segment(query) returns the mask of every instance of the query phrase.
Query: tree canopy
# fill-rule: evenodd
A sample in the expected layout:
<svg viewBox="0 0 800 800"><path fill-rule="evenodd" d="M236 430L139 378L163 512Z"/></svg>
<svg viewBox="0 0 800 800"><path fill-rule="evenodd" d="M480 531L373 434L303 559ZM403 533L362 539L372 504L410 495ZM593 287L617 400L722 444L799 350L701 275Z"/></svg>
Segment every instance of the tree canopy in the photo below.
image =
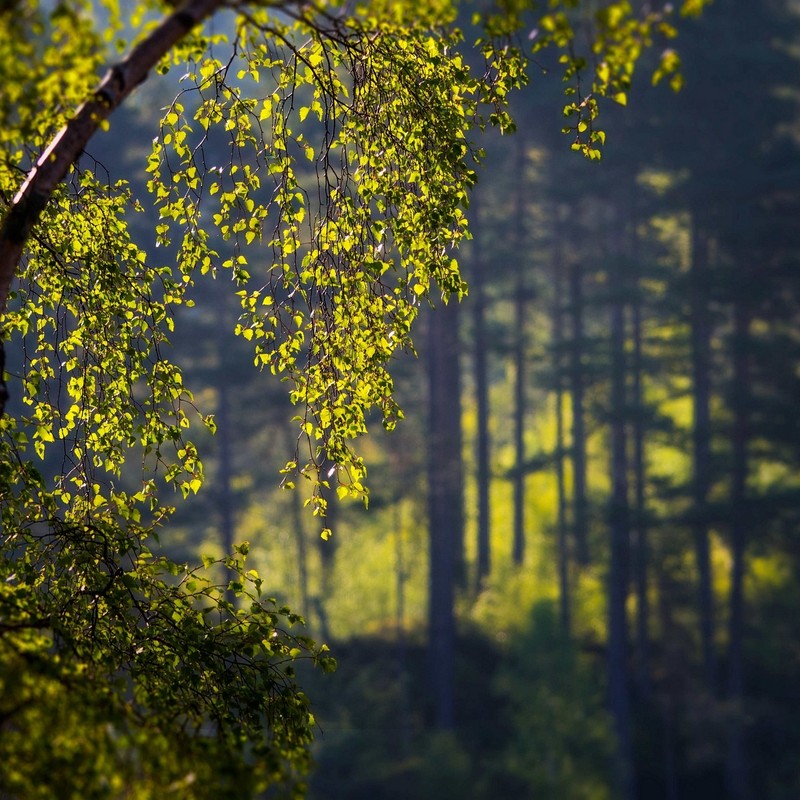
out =
<svg viewBox="0 0 800 800"><path fill-rule="evenodd" d="M296 661L335 666L326 649L302 635L300 618L271 599L258 574L246 566L247 546L197 565L176 564L158 551L175 501L202 489L204 467L190 431L216 423L196 405L168 348L179 308L191 306L195 283L216 275L220 292L233 290L242 306L236 332L253 345L254 365L286 381L297 412L297 447L285 466L285 483L306 478L316 487L310 504L324 518L326 489L366 499L365 463L352 446L374 408L388 429L401 417L388 364L398 350L413 349L411 328L422 303L467 292L453 251L467 234L466 210L481 158L480 131L488 125L513 130L506 106L509 93L522 87L530 49L559 49L566 89L565 127L574 148L596 159L605 136L595 123L602 95L624 104L634 64L655 38L675 35L664 8L639 15L629 2L586 4L565 0L537 13L523 1L476 13L477 47L466 46L451 3L227 3L191 0L174 11L153 3L79 2L48 5L15 0L0 5L0 207L0 300L5 364L0 469L3 544L0 553L0 787L12 796L117 797L132 780L140 797L250 794L276 783L301 794L315 718L295 679ZM116 169L91 158L91 136L115 123L108 115L153 71L177 80L177 95L164 109L146 161L148 198L138 196ZM155 204L160 220L145 236L134 225L143 203ZM677 80L678 56L666 49L654 77ZM585 53L575 32L583 25L593 33ZM682 11L695 14L704 3L686 0Z"/></svg>

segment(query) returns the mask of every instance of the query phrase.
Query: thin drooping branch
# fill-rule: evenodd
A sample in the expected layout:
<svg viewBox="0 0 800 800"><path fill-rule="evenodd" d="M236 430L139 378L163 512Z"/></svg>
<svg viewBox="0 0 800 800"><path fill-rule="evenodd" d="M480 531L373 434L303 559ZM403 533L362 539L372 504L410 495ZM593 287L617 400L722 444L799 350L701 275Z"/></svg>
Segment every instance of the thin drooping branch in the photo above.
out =
<svg viewBox="0 0 800 800"><path fill-rule="evenodd" d="M124 59L110 68L89 99L78 108L75 114L56 135L31 170L14 199L0 227L0 314L4 313L11 285L27 239L56 188L63 180L101 124L147 76L150 71L186 34L223 5L223 0L188 0L179 9L165 17L157 27L131 50Z"/></svg>
<svg viewBox="0 0 800 800"><path fill-rule="evenodd" d="M25 245L42 213L58 185L63 181L91 138L105 120L147 76L151 69L190 31L222 6L224 0L188 0L181 7L167 16L120 62L112 66L88 99L76 110L75 114L55 136L39 158L14 198L0 226L0 321L5 313L10 289ZM0 415L4 414L8 393L4 378L4 343L0 335Z"/></svg>

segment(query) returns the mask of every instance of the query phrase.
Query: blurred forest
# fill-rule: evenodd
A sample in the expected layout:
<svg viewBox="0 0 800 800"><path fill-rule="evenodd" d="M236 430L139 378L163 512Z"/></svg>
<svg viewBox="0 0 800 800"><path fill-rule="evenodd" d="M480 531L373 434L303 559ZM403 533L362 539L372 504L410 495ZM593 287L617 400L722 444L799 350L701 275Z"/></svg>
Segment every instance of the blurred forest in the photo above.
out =
<svg viewBox="0 0 800 800"><path fill-rule="evenodd" d="M283 489L279 470L296 446L285 387L257 373L248 344L233 334L239 311L204 288L175 331L174 354L200 407L215 414L219 433L203 442L209 490L185 504L164 543L176 558L228 552L235 541L250 540L252 560L271 592L305 616L312 634L331 645L340 665L336 675L307 678L320 729L309 796L315 800L558 798L564 800L753 798L781 800L800 797L800 614L800 82L800 5L794 0L716 0L700 19L685 22L678 43L685 83L678 94L635 80L626 107L608 105L602 120L608 136L602 162L588 162L572 151L562 129L563 87L542 61L530 65L530 85L515 101L516 135L486 137L487 158L469 211L473 238L460 254L470 296L425 314L413 353L394 366L404 421L392 435L376 429L362 446L369 468L369 508L332 498L324 524L304 509L305 488ZM165 88L146 85L94 154L115 164L123 128L129 165L142 164Z"/></svg>

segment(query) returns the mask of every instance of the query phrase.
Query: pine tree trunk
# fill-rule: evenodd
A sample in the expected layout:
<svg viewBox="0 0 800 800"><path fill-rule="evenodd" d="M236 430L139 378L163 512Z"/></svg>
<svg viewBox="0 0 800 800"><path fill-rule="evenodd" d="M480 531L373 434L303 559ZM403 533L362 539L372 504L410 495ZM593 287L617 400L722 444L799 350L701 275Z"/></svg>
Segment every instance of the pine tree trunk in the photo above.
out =
<svg viewBox="0 0 800 800"><path fill-rule="evenodd" d="M339 540L337 532L337 498L334 485L328 488L324 487L319 488L326 503L326 513L314 535L320 561L320 577L319 592L315 599L316 608L320 623L320 629L325 639L330 639L330 627L328 615L328 602L332 593L332 583ZM323 480L334 467L333 462L325 461L319 469ZM327 539L322 536L323 528L331 531L331 535Z"/></svg>
<svg viewBox="0 0 800 800"><path fill-rule="evenodd" d="M583 271L580 262L576 260L571 264L569 272L569 306L571 321L570 373L569 377L572 412L573 513L573 533L575 542L577 562L584 567L589 564L588 529L588 511L586 469L586 441L584 412L584 379L583 370L584 326Z"/></svg>
<svg viewBox="0 0 800 800"><path fill-rule="evenodd" d="M676 680L674 675L675 671L672 653L676 647L672 644L678 637L670 603L671 592L671 580L664 569L662 560L657 558L654 562L655 577L658 591L657 602L661 636L665 644L662 658L661 715L663 723L662 748L664 786L664 800L679 800L677 737L677 714L679 703L679 692L675 687Z"/></svg>
<svg viewBox="0 0 800 800"><path fill-rule="evenodd" d="M524 432L527 407L526 399L526 351L527 283L525 277L525 263L523 257L525 246L524 224L526 183L524 179L525 161L525 142L523 136L518 136L518 171L515 210L514 256L515 260L515 299L514 354L515 376L513 425L514 433L515 468L513 483L513 528L512 561L517 566L523 565L525 554L525 485L526 481Z"/></svg>
<svg viewBox="0 0 800 800"><path fill-rule="evenodd" d="M463 536L460 380L458 324L458 303L452 302L437 308L429 317L428 342L429 411L428 420L428 490L430 555L429 578L429 649L434 707L434 725L439 730L453 729L455 722L454 688L455 636L454 602L456 585L463 578L462 553Z"/></svg>
<svg viewBox="0 0 800 800"><path fill-rule="evenodd" d="M749 427L748 416L749 392L748 341L750 320L745 301L740 299L736 302L734 311L733 372L733 408L734 416L732 438L733 451L731 511L730 526L732 565L730 602L727 688L728 700L733 712L729 734L729 748L726 767L726 782L728 797L732 800L748 800L752 796L749 790L744 728L744 673L743 650L745 601L744 593L745 555L748 526L747 484Z"/></svg>
<svg viewBox="0 0 800 800"><path fill-rule="evenodd" d="M641 288L637 277L632 310L632 332L633 346L631 370L632 374L632 399L634 414L632 429L633 437L634 522L635 555L636 621L637 682L641 693L645 696L651 695L649 627L650 609L648 591L649 548L645 499L645 437L644 402L642 384L643 367L642 360L642 325ZM637 249L633 247L633 261L638 271Z"/></svg>
<svg viewBox="0 0 800 800"><path fill-rule="evenodd" d="M217 490L217 510L219 515L220 541L223 553L227 556L233 554L234 540L234 518L231 479L233 469L231 447L232 429L230 419L230 409L229 378L224 361L225 344L221 337L217 337L217 367L215 373L217 400L217 407L215 417L216 427L216 439L218 443L218 470L216 478ZM216 311L218 330L223 331L229 330L230 326L227 317L227 293L220 292L217 298ZM236 600L233 590L229 588L225 591L227 600L233 604ZM233 578L235 574L231 571L229 577Z"/></svg>
<svg viewBox="0 0 800 800"><path fill-rule="evenodd" d="M403 511L403 498L398 498L394 505L395 555L396 601L396 665L399 694L397 713L399 760L403 761L407 756L411 745L412 725L410 710L413 706L409 691L408 654L405 616L407 569L404 544L406 527Z"/></svg>
<svg viewBox="0 0 800 800"><path fill-rule="evenodd" d="M526 310L524 282L519 274L515 290L515 334L514 357L515 372L513 430L515 461L515 467L513 481L513 528L512 561L517 567L523 563L525 552L525 517L524 513L525 501L525 484L526 480L524 436L526 404L525 381L526 370L525 355L525 338L524 334Z"/></svg>
<svg viewBox="0 0 800 800"><path fill-rule="evenodd" d="M712 695L716 694L717 672L715 645L715 618L709 536L708 501L712 472L710 406L711 384L711 332L709 286L708 239L695 221L692 246L691 285L691 348L694 420L693 429L693 534L698 575L698 596L702 652L706 686Z"/></svg>
<svg viewBox="0 0 800 800"><path fill-rule="evenodd" d="M560 237L561 230L556 226L553 259L553 278L554 294L552 314L552 345L555 395L556 434L555 455L555 466L557 486L557 540L560 619L565 634L569 635L571 628L570 590L569 579L569 556L567 536L567 501L565 471L565 446L563 359L564 336L563 303L564 288L562 243Z"/></svg>
<svg viewBox="0 0 800 800"><path fill-rule="evenodd" d="M611 547L609 574L609 616L608 671L609 703L616 736L615 779L619 800L633 800L635 795L628 665L628 626L626 606L628 597L630 542L630 517L628 495L628 464L626 446L626 386L625 327L622 278L619 268L611 270L612 289L614 293L611 311L611 347L612 369L611 404L611 467L612 493L609 517L610 521Z"/></svg>
<svg viewBox="0 0 800 800"><path fill-rule="evenodd" d="M473 258L470 294L472 302L474 333L473 351L474 359L477 423L476 448L476 475L478 502L476 591L480 591L491 570L490 513L490 452L487 338L485 322L485 267L483 255L480 209L476 196L472 205L471 225L473 234Z"/></svg>

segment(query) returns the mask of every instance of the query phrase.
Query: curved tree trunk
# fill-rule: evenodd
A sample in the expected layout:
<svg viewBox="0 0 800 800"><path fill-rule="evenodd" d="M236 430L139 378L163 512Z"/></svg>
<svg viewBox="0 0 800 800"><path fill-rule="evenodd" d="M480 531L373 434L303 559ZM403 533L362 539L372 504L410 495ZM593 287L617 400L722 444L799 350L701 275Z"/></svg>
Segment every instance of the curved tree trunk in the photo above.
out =
<svg viewBox="0 0 800 800"><path fill-rule="evenodd" d="M14 198L0 226L0 319L5 314L9 293L25 244L57 186L62 182L94 134L108 117L147 76L150 71L186 34L223 5L222 0L189 0L177 10L167 16L140 42L133 48L127 57L110 68L89 99L77 109L76 113L57 134L39 158ZM0 415L4 414L8 393L3 377L4 343L0 336Z"/></svg>
<svg viewBox="0 0 800 800"><path fill-rule="evenodd" d="M166 17L140 42L134 47L126 58L111 67L91 96L57 134L38 160L15 197L0 227L0 312L5 311L9 290L25 243L56 188L63 180L93 135L108 117L147 76L151 69L192 29L224 5L223 0L190 0Z"/></svg>

